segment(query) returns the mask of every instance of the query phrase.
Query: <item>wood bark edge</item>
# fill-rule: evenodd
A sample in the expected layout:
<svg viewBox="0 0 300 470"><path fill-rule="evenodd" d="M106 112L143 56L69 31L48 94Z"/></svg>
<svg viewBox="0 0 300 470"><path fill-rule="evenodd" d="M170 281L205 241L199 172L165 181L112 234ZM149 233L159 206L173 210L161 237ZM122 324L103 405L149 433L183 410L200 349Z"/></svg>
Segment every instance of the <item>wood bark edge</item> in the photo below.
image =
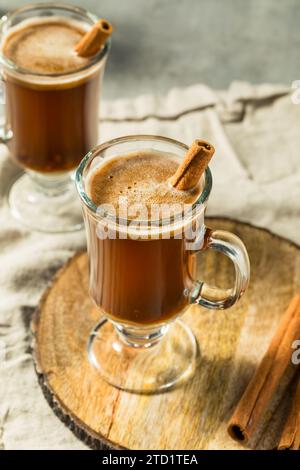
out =
<svg viewBox="0 0 300 470"><path fill-rule="evenodd" d="M56 272L42 296L38 305L33 314L30 326L31 332L31 352L33 359L34 368L37 375L39 384L46 400L56 416L61 420L74 435L89 447L94 450L119 450L123 448L110 441L100 434L97 434L70 412L66 409L54 392L49 384L47 376L43 371L38 351L38 328L40 319L40 315L44 304L51 290L58 280L60 276L64 273L75 260L86 254L83 250L72 255L65 264Z"/></svg>

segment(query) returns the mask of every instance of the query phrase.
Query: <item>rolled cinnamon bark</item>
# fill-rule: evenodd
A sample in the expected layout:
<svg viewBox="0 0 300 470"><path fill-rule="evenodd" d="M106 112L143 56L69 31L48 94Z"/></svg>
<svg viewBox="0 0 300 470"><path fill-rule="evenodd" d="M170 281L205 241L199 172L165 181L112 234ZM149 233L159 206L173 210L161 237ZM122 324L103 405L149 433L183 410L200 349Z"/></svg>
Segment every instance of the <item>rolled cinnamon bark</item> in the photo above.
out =
<svg viewBox="0 0 300 470"><path fill-rule="evenodd" d="M291 380L298 367L291 363L292 351L292 345L295 340L300 338L300 295L296 295L292 300L281 321L267 351L238 404L228 424L228 431L231 437L237 441L246 443L254 434L262 420L265 412L288 369L291 369L291 374L288 374L288 379Z"/></svg>
<svg viewBox="0 0 300 470"><path fill-rule="evenodd" d="M95 23L91 29L84 35L75 47L75 50L79 56L84 57L91 57L97 53L105 43L113 31L113 27L108 21L104 19L100 19L97 23Z"/></svg>
<svg viewBox="0 0 300 470"><path fill-rule="evenodd" d="M284 427L278 447L279 450L300 450L300 373L298 377L297 376L298 381L293 400L287 420Z"/></svg>
<svg viewBox="0 0 300 470"><path fill-rule="evenodd" d="M201 177L208 165L215 151L214 147L209 143L203 140L198 140L194 140L184 157L175 174L170 178L170 182L176 189L183 190L189 190L194 188L198 183Z"/></svg>

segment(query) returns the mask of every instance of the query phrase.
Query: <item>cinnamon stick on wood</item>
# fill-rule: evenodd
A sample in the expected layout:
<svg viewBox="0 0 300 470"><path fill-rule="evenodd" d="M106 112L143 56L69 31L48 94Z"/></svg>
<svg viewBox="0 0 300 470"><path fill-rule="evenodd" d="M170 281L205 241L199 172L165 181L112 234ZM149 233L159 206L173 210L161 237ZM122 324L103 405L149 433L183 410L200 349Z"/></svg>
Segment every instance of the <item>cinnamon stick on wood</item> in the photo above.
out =
<svg viewBox="0 0 300 470"><path fill-rule="evenodd" d="M97 53L105 43L113 31L113 27L106 19L101 19L95 23L91 29L84 35L75 47L75 50L79 56L84 57L91 57Z"/></svg>
<svg viewBox="0 0 300 470"><path fill-rule="evenodd" d="M215 151L214 147L209 143L200 139L194 141L186 153L182 162L175 173L170 179L170 183L177 189L182 190L187 190L192 189L196 186L209 163Z"/></svg>
<svg viewBox="0 0 300 470"><path fill-rule="evenodd" d="M233 415L228 424L228 431L231 437L238 441L246 443L254 434L259 425L262 421L264 410L265 412L288 369L291 369L291 375L287 375L290 381L297 368L291 361L293 351L292 345L295 340L300 338L300 295L296 295L292 300L281 320L278 329L273 337L269 347L236 408Z"/></svg>
<svg viewBox="0 0 300 470"><path fill-rule="evenodd" d="M299 373L298 381L295 393L290 411L282 433L280 441L278 447L279 450L300 450L300 375Z"/></svg>

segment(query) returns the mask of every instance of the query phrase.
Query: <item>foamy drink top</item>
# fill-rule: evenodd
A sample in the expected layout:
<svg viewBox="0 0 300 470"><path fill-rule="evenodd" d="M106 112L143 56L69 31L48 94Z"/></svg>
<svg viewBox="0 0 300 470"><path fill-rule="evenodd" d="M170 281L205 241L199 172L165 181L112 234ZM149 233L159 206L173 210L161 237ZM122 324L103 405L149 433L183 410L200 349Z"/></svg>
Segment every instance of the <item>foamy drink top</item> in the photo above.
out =
<svg viewBox="0 0 300 470"><path fill-rule="evenodd" d="M89 63L89 59L78 56L74 50L75 46L86 32L86 29L78 22L58 17L51 18L38 18L25 21L10 30L2 45L2 51L5 56L15 64L29 72L47 75L69 73L80 69Z"/></svg>
<svg viewBox="0 0 300 470"><path fill-rule="evenodd" d="M104 204L110 204L117 210L120 204L125 203L129 206L142 203L150 209L152 204L190 204L196 201L201 191L202 187L201 181L193 190L185 191L176 190L168 181L175 172L180 161L175 155L167 153L151 150L147 151L145 150L140 152L133 152L124 156L115 157L102 164L92 172L88 180L88 195L97 206Z"/></svg>

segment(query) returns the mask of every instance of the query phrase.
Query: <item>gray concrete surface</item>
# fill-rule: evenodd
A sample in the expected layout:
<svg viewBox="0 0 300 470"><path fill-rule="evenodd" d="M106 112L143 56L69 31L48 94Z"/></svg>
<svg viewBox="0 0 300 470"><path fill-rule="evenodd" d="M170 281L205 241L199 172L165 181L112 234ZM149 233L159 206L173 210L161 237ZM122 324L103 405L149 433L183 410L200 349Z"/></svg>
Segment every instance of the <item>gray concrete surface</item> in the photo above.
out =
<svg viewBox="0 0 300 470"><path fill-rule="evenodd" d="M255 82L290 83L300 77L300 0L294 0L90 0L74 1L69 2L85 7L110 20L114 25L116 30L113 39L113 46L105 77L104 98L129 97L150 92L163 93L172 86L183 86L199 82L205 83L215 88L225 88L232 80L237 79ZM0 10L8 10L28 3L23 0L0 0Z"/></svg>

